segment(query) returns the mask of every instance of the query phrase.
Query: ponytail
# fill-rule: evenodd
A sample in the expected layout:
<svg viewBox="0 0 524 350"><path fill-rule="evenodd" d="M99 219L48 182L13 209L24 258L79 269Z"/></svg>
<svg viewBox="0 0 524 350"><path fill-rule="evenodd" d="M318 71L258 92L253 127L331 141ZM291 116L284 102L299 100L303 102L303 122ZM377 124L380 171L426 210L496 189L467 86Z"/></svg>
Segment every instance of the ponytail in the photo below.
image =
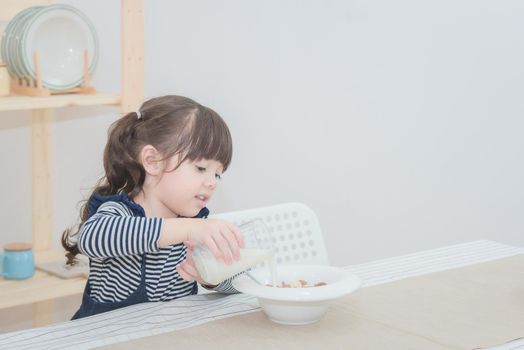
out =
<svg viewBox="0 0 524 350"><path fill-rule="evenodd" d="M100 179L90 195L88 200L85 201L80 210L80 222L78 226L69 227L62 232L61 243L66 252L67 265L73 265L77 263L76 255L80 253L78 247L75 237L79 234L80 229L90 215L88 208L88 204L91 198L94 194L107 195L113 195L123 192L127 194L130 198L134 198L141 190L145 177L145 171L137 159L138 148L135 141L136 125L143 122L143 116L139 118L136 112L129 113L112 124L108 133L108 140L104 152L104 162L105 176Z"/></svg>

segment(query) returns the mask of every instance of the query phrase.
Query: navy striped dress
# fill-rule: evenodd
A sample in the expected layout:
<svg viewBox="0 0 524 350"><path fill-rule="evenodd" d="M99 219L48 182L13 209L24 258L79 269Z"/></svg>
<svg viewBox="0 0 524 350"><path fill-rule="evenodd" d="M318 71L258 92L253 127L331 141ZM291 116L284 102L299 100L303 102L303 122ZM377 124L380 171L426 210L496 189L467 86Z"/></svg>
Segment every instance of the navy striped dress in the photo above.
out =
<svg viewBox="0 0 524 350"><path fill-rule="evenodd" d="M78 247L81 253L90 258L90 271L91 299L100 302L117 302L125 299L138 288L141 278L141 268L142 256L146 256L146 288L149 301L166 301L196 293L196 282L183 280L176 271L176 267L186 258L187 249L182 243L163 248L158 248L156 242L158 241L163 223L163 219L145 217L144 209L139 205L131 200L124 194L109 196L102 196L94 194L88 204L90 218L80 228L78 243ZM229 279L223 282L213 290L220 292L236 293ZM196 217L206 218L210 211L204 207Z"/></svg>

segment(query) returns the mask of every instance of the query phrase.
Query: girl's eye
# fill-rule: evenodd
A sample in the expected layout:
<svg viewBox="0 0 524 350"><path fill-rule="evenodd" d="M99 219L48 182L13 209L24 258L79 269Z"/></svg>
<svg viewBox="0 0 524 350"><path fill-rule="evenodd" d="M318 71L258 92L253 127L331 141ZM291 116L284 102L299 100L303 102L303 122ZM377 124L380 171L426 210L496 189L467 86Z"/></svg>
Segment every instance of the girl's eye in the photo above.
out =
<svg viewBox="0 0 524 350"><path fill-rule="evenodd" d="M221 175L219 174L215 174L215 176L217 180L221 180Z"/></svg>
<svg viewBox="0 0 524 350"><path fill-rule="evenodd" d="M199 172L205 172L206 170L206 168L205 167L197 166L196 167Z"/></svg>

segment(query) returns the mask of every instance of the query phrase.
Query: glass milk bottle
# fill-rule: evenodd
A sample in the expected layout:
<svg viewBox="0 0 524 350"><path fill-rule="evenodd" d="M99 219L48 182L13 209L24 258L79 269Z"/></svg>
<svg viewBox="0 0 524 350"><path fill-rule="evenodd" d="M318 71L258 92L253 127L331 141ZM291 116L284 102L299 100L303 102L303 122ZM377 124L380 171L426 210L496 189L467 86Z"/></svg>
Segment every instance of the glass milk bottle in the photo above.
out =
<svg viewBox="0 0 524 350"><path fill-rule="evenodd" d="M8 96L10 93L10 77L6 65L0 63L0 96Z"/></svg>
<svg viewBox="0 0 524 350"><path fill-rule="evenodd" d="M216 285L229 278L262 263L273 260L272 244L269 232L262 219L256 219L238 226L244 237L245 243L245 248L240 248L240 258L228 265L222 260L217 260L212 253L204 246L196 246L193 252L193 258L197 269L200 275L205 282L212 285Z"/></svg>

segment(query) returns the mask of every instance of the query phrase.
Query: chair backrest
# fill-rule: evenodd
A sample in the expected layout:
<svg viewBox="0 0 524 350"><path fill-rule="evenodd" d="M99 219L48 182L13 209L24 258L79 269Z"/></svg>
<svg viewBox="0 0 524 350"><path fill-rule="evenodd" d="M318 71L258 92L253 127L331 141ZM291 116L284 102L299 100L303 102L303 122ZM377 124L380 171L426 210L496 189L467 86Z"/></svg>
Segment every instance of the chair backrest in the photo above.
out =
<svg viewBox="0 0 524 350"><path fill-rule="evenodd" d="M210 215L210 218L219 218L230 221L238 225L254 219L262 219L267 226L270 233L274 248L274 253L277 264L310 264L329 265L329 261L322 234L317 217L313 210L304 204L294 202L239 211Z"/></svg>

